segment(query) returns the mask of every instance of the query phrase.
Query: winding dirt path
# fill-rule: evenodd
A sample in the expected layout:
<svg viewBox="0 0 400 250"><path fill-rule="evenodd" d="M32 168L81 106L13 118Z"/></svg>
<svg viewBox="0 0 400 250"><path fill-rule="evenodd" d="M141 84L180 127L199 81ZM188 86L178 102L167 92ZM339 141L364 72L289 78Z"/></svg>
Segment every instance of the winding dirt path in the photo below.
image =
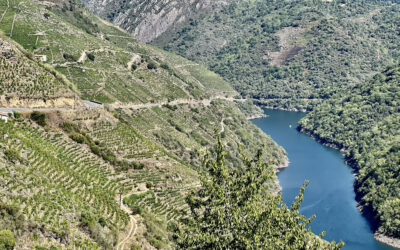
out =
<svg viewBox="0 0 400 250"><path fill-rule="evenodd" d="M138 227L137 222L134 216L133 214L132 216L132 210L122 202L127 197L135 193L133 192L131 192L126 194L121 197L122 201L120 205L121 205L121 209L128 214L130 218L130 222L129 231L125 238L122 239L117 245L116 250L124 250L125 248L126 243L135 235Z"/></svg>
<svg viewBox="0 0 400 250"><path fill-rule="evenodd" d="M192 66L199 66L199 64L195 63L189 63L191 64L186 64L175 66L175 68L182 68Z"/></svg>
<svg viewBox="0 0 400 250"><path fill-rule="evenodd" d="M104 109L108 107L115 109L130 109L134 110L149 109L153 108L169 106L192 105L199 105L210 106L212 101L217 100L223 100L231 102L242 102L247 99L238 99L233 97L219 96L215 96L208 99L201 100L191 99L177 99L169 102L167 101L163 101L152 103L132 104L134 103L116 103L105 105L99 103L95 103L87 100L82 100L82 105L74 107L70 107L48 108L42 108L20 107L0 107L0 112L7 113L19 112L20 113L27 113L35 111L42 112L53 112L57 111L62 112L72 112L79 111L100 109Z"/></svg>
<svg viewBox="0 0 400 250"><path fill-rule="evenodd" d="M109 105L109 107L119 109L130 109L137 110L153 108L158 108L166 106L170 106L191 105L201 105L208 106L210 105L212 101L219 100L223 100L233 102L242 102L246 100L244 99L237 99L233 97L217 96L213 96L215 97L211 97L208 99L201 100L191 99L177 99L169 102L165 101L158 102L152 103L134 104L116 103Z"/></svg>

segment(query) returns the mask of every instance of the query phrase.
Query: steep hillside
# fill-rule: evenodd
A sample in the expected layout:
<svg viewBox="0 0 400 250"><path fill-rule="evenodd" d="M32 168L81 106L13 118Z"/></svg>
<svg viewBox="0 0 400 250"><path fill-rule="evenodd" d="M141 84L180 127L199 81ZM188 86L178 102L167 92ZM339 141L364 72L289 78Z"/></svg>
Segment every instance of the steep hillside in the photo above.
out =
<svg viewBox="0 0 400 250"><path fill-rule="evenodd" d="M7 1L3 1L5 13L1 23L2 31L24 47L27 51L35 56L44 56L46 63L52 65L57 71L62 73L72 82L76 85L83 98L106 103L120 102L127 103L139 103L158 102L177 99L202 98L208 98L212 95L232 96L236 94L229 85L221 79L199 66L190 67L193 63L176 56L148 46L140 45L126 34L80 9L79 5L71 2L60 7L47 2L38 1L38 3L26 2L16 3L7 10Z"/></svg>
<svg viewBox="0 0 400 250"><path fill-rule="evenodd" d="M230 166L240 166L242 155L254 156L260 148L264 153L262 161L273 167L271 171L287 164L285 152L248 121L240 109L243 100L237 97L237 93L220 77L195 63L153 47L139 44L126 33L89 13L74 1L15 1L0 0L0 22L1 42L0 84L2 98L8 100L12 97L28 100L20 103L1 102L0 110L15 114L9 123L0 122L0 224L1 246L16 241L16 249L39 249L55 247L65 249L136 249L173 249L170 225L186 214L189 209L184 199L190 191L199 188L199 176L204 170L202 160L206 152L213 149L219 135L229 154L228 161ZM35 105L32 100L41 99L45 102L60 97L73 99L75 103L59 103L52 105ZM272 184L277 189L277 179L274 172ZM309 231L305 229L300 233L309 236Z"/></svg>
<svg viewBox="0 0 400 250"><path fill-rule="evenodd" d="M301 121L300 125L301 129L314 135L324 143L332 144L344 149L348 157L354 164L358 173L356 187L361 199L361 203L364 207L371 208L377 217L381 225L379 233L399 239L400 235L400 219L398 211L400 211L400 152L399 148L400 136L400 67L396 66L385 70L382 74L378 74L368 83L350 89L347 94L343 94L336 97L317 108Z"/></svg>
<svg viewBox="0 0 400 250"><path fill-rule="evenodd" d="M202 14L212 12L236 0L201 0L183 1L169 0L165 1L159 0L154 1L140 0L129 1L119 0L84 0L85 5L95 13L121 27L134 35L139 41L146 42L150 42L163 35L168 37L170 33L175 33L179 28L202 15Z"/></svg>
<svg viewBox="0 0 400 250"><path fill-rule="evenodd" d="M76 100L74 100L74 86L59 74L52 68L36 62L32 54L23 54L20 49L12 42L5 38L0 33L0 93L1 97L0 101L0 105L9 107L23 105L29 105L35 107L45 107L72 106L76 104Z"/></svg>
<svg viewBox="0 0 400 250"><path fill-rule="evenodd" d="M309 109L347 87L363 83L374 74L379 72L399 58L399 33L400 21L399 17L400 5L391 1L302 1L258 1L241 1L187 25L170 40L160 39L154 43L168 50L177 52L185 57L206 65L229 81L241 93L257 99L268 106L290 109L292 108Z"/></svg>

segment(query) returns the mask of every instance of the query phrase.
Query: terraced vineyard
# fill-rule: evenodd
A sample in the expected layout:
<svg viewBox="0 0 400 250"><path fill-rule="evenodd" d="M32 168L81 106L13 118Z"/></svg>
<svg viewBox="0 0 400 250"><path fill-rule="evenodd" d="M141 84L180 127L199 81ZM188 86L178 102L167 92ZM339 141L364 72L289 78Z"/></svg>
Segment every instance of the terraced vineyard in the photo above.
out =
<svg viewBox="0 0 400 250"><path fill-rule="evenodd" d="M1 103L8 101L11 106L14 102L21 101L21 99L35 99L46 100L58 98L73 98L74 93L68 83L57 77L56 71L50 72L51 68L45 69L45 66L38 63L28 58L23 54L19 50L14 43L8 41L0 36L0 93L2 97ZM70 103L74 103L72 99Z"/></svg>
<svg viewBox="0 0 400 250"><path fill-rule="evenodd" d="M2 153L1 162L1 178L4 185L1 185L2 192L0 192L2 204L12 204L19 207L27 220L32 221L35 226L42 228L50 234L55 234L61 242L65 241L71 244L85 240L84 229L79 227L81 214L90 213L104 220L104 227L105 235L109 234L113 231L120 230L126 225L128 218L115 201L115 197L122 187L115 177L113 168L77 144L73 143L62 134L56 133L49 133L44 130L26 122L20 123L0 123L1 143L1 147L5 149ZM107 245L113 245L116 239L108 235ZM42 238L32 244L40 244Z"/></svg>
<svg viewBox="0 0 400 250"><path fill-rule="evenodd" d="M264 149L265 152L264 159L276 166L280 166L285 164L285 157L282 157L283 153L283 149L274 150L278 147L274 142L261 135L260 131L249 124L245 121L246 119L238 108L225 101L214 101L208 106L199 106L183 105L176 107L170 107L156 108L151 110L128 111L126 110L122 111L126 116L122 116L139 131L143 131L146 136L160 143L169 152L173 152L178 158L197 166L201 165L201 159L210 146L216 143L216 139L215 135L220 133L227 147L232 153L230 157L232 162L237 162L239 158L238 152L241 151L247 155L254 155L256 149Z"/></svg>
<svg viewBox="0 0 400 250"><path fill-rule="evenodd" d="M27 101L2 102L0 106L7 111L12 107L20 107L24 114L16 113L9 123L0 123L0 204L0 228L10 230L16 239L18 249L37 247L69 249L126 249L131 247L168 249L173 247L169 225L186 214L185 198L187 193L198 188L202 157L216 142L219 133L232 154L228 162L237 162L240 149L244 154L253 155L261 148L266 151L264 159L275 166L285 164L285 152L247 121L245 116L233 101L238 95L222 78L203 67L180 57L150 46L139 44L126 33L90 14L76 1L0 0L0 40L8 46L0 48L8 57L0 59L0 74L1 98L10 95ZM82 105L75 109L75 102L82 103L84 99L100 102L97 108ZM33 112L37 107L59 106L59 109L45 109L46 113ZM60 98L49 104L51 96Z"/></svg>
<svg viewBox="0 0 400 250"><path fill-rule="evenodd" d="M64 8L40 1L24 1L16 0L12 1L0 0L0 13L5 13L1 23L1 30L8 36L15 40L36 57L46 58L46 62L53 66L75 84L81 93L83 98L109 103L117 101L122 102L148 103L163 100L181 98L194 98L206 97L215 90L220 91L232 91L228 84L214 75L214 81L209 83L197 78L202 74L206 76L210 74L205 68L198 66L193 70L177 67L181 64L185 65L191 62L157 49L139 44L127 34L89 14L75 3L71 2ZM191 75L191 71L198 71L200 74Z"/></svg>

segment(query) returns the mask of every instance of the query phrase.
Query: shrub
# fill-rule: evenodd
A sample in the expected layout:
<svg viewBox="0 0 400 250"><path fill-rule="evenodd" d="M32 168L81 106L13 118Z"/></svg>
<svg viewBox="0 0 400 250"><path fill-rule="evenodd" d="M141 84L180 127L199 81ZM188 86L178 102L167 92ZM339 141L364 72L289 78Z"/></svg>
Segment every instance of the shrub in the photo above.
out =
<svg viewBox="0 0 400 250"><path fill-rule="evenodd" d="M14 111L14 115L13 113L15 119L20 119L22 117L21 113L15 112Z"/></svg>
<svg viewBox="0 0 400 250"><path fill-rule="evenodd" d="M132 207L131 205L132 214L135 215L139 214L139 215L143 212L142 208L137 205L133 205Z"/></svg>
<svg viewBox="0 0 400 250"><path fill-rule="evenodd" d="M31 120L35 121L38 125L42 126L46 126L47 124L47 118L45 114L43 113L39 113L41 112L34 111L31 115L31 117L30 115Z"/></svg>
<svg viewBox="0 0 400 250"><path fill-rule="evenodd" d="M133 250L141 250L142 248L140 246L136 245L132 245L130 249Z"/></svg>
<svg viewBox="0 0 400 250"><path fill-rule="evenodd" d="M63 129L68 133L79 131L79 128L77 127L78 126L72 123L64 123L62 126Z"/></svg>
<svg viewBox="0 0 400 250"><path fill-rule="evenodd" d="M5 156L7 160L13 163L19 162L23 162L23 158L22 158L17 150L13 149L6 149L4 152Z"/></svg>
<svg viewBox="0 0 400 250"><path fill-rule="evenodd" d="M95 55L92 53L88 53L87 56L89 60L94 61L95 59Z"/></svg>
<svg viewBox="0 0 400 250"><path fill-rule="evenodd" d="M74 132L70 134L70 138L76 142L80 144L81 144L85 143L86 139L83 135L75 132Z"/></svg>
<svg viewBox="0 0 400 250"><path fill-rule="evenodd" d="M136 170L140 170L144 169L144 164L142 163L133 163L133 168Z"/></svg>
<svg viewBox="0 0 400 250"><path fill-rule="evenodd" d="M75 57L72 55L67 53L63 53L63 58L68 61L77 61L76 57Z"/></svg>
<svg viewBox="0 0 400 250"><path fill-rule="evenodd" d="M0 249L9 250L15 249L14 248L16 244L16 239L14 235L14 233L9 230L4 230L0 231Z"/></svg>
<svg viewBox="0 0 400 250"><path fill-rule="evenodd" d="M148 61L147 67L149 70L153 70L157 69L157 64L155 62L151 61L149 63Z"/></svg>
<svg viewBox="0 0 400 250"><path fill-rule="evenodd" d="M100 217L98 221L99 224L103 227L107 226L107 222L106 221L103 217Z"/></svg>
<svg viewBox="0 0 400 250"><path fill-rule="evenodd" d="M163 63L159 66L162 68L169 71L170 69L171 71L171 68L168 64L164 63Z"/></svg>

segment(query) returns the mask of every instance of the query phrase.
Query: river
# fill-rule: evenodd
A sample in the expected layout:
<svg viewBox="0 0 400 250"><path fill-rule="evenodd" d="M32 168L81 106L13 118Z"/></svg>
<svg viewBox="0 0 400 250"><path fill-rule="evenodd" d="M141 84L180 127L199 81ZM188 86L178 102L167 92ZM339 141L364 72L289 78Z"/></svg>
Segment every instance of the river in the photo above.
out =
<svg viewBox="0 0 400 250"><path fill-rule="evenodd" d="M343 240L346 244L345 250L389 250L393 249L382 244L375 240L370 224L357 208L353 186L354 176L351 168L346 165L343 157L338 150L326 147L318 143L310 137L297 131L296 128L298 121L306 114L302 113L272 110L265 110L269 117L255 120L253 122L287 151L290 162L290 166L279 174L280 183L283 189L283 196L286 203L291 205L303 184L306 180L310 181L301 212L308 218L315 214L317 218L311 227L314 233L319 234L323 231L327 232L326 240L339 242Z"/></svg>

